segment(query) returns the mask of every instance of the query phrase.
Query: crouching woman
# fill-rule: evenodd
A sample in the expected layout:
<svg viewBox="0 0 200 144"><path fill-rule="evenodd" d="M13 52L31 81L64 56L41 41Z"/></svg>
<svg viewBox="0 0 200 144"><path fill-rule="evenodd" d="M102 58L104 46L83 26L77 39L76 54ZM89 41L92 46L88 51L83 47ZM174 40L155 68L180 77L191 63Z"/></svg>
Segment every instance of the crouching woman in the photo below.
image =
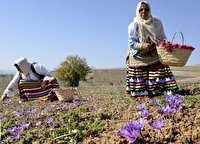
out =
<svg viewBox="0 0 200 144"><path fill-rule="evenodd" d="M33 63L27 62L29 61L25 58L20 58L15 61L14 66L16 67L17 71L15 75L8 85L3 94L1 97L1 101L10 96L14 96L14 89L18 88L20 99L20 101L30 101L34 100L43 101L51 101L58 100L56 95L53 91L54 88L59 88L59 85L57 81L53 76L52 78L50 71L49 71L44 67L42 65L35 62Z"/></svg>

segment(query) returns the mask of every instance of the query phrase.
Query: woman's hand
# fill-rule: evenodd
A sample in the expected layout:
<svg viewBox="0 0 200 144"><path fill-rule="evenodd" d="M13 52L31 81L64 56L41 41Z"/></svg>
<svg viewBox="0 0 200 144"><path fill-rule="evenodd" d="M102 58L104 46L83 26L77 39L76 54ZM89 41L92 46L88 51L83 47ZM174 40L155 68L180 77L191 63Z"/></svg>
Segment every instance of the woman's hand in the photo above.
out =
<svg viewBox="0 0 200 144"><path fill-rule="evenodd" d="M143 53L147 53L151 47L152 46L148 43L143 43L142 45L142 49Z"/></svg>
<svg viewBox="0 0 200 144"><path fill-rule="evenodd" d="M6 95L5 93L1 96L0 101L3 101L5 98L6 100L7 94Z"/></svg>
<svg viewBox="0 0 200 144"><path fill-rule="evenodd" d="M41 90L45 90L46 86L48 81L46 80L42 82L41 85Z"/></svg>

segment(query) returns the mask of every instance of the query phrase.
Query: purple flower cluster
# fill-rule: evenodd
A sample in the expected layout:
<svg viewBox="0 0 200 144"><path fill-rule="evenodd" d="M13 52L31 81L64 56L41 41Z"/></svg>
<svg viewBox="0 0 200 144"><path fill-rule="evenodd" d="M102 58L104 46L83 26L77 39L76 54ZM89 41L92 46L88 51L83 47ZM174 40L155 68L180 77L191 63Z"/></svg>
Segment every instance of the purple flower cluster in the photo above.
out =
<svg viewBox="0 0 200 144"><path fill-rule="evenodd" d="M36 125L36 127L41 125L41 121L37 121L39 122L35 122L34 125L35 127Z"/></svg>
<svg viewBox="0 0 200 144"><path fill-rule="evenodd" d="M139 121L134 121L132 124L131 122L127 123L127 125L125 127L120 130L121 131L117 133L117 136L122 137L128 138L130 141L131 142L137 141L136 140L140 135L141 130L144 126L146 122L144 119L140 119Z"/></svg>
<svg viewBox="0 0 200 144"><path fill-rule="evenodd" d="M177 109L178 110L182 108L182 105L184 101L184 96L178 95L172 96L174 95L170 95L166 97L165 97L164 101L172 108Z"/></svg>
<svg viewBox="0 0 200 144"><path fill-rule="evenodd" d="M160 100L159 102L159 99L155 98L152 100L154 104L159 104Z"/></svg>
<svg viewBox="0 0 200 144"><path fill-rule="evenodd" d="M81 100L73 100L73 102L72 100L73 104L78 105L80 105L84 102Z"/></svg>
<svg viewBox="0 0 200 144"><path fill-rule="evenodd" d="M47 124L48 123L49 124L53 122L53 118L51 117L50 117L45 120Z"/></svg>
<svg viewBox="0 0 200 144"><path fill-rule="evenodd" d="M155 129L160 130L164 125L163 119L161 117L159 120L153 123L149 123L150 126Z"/></svg>
<svg viewBox="0 0 200 144"><path fill-rule="evenodd" d="M176 113L176 109L173 108L168 105L165 107L160 107L158 108L158 112L161 114L167 115L171 113Z"/></svg>
<svg viewBox="0 0 200 144"><path fill-rule="evenodd" d="M47 111L51 111L55 109L54 107L56 106L49 106L44 109Z"/></svg>
<svg viewBox="0 0 200 144"><path fill-rule="evenodd" d="M23 130L29 129L28 128L30 124L29 123L25 123L19 126L15 126L11 128L6 129L6 131L8 134L12 134L10 137L11 140L15 141L20 139L20 132Z"/></svg>
<svg viewBox="0 0 200 144"><path fill-rule="evenodd" d="M36 110L34 109L32 110L23 110L16 112L15 113L16 116L19 116L27 114L35 114Z"/></svg>
<svg viewBox="0 0 200 144"><path fill-rule="evenodd" d="M132 123L127 123L125 127L120 130L117 134L117 136L122 137L124 137L130 140L130 142L134 142L141 135L141 131L144 126L146 122L144 119L147 119L147 121L149 116L149 112L150 111L146 110L146 105L147 104L143 103L139 105L135 108L139 111L141 117L139 121L136 121ZM167 104L166 106L160 107L158 109L158 113L165 115L168 115L172 113L176 113L177 111L178 110L182 108L182 105L184 101L184 96L177 95L173 96L174 95L168 95L168 96L164 98L164 102L168 103ZM164 121L162 117L161 117L156 121L148 123L150 127L154 128L152 129L160 130L162 129L164 125ZM152 101L155 105L159 104L160 101L158 99L154 98ZM155 113L154 114L155 116Z"/></svg>
<svg viewBox="0 0 200 144"><path fill-rule="evenodd" d="M145 109L146 105L147 104L143 103L141 104L136 107L138 111L141 111Z"/></svg>
<svg viewBox="0 0 200 144"><path fill-rule="evenodd" d="M6 105L11 104L12 101L10 99L6 99L4 102L4 104L8 104Z"/></svg>
<svg viewBox="0 0 200 144"><path fill-rule="evenodd" d="M96 111L97 109L97 107L96 106L92 106L91 105L90 110Z"/></svg>

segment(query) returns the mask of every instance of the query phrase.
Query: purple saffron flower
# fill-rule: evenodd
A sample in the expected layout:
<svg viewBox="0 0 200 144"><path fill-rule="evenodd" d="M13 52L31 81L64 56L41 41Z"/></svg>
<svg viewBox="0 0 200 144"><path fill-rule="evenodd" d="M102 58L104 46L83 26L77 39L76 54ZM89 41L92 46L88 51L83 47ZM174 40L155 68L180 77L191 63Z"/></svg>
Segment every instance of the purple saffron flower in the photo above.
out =
<svg viewBox="0 0 200 144"><path fill-rule="evenodd" d="M159 99L155 98L154 97L153 102L154 104L158 104L160 102Z"/></svg>
<svg viewBox="0 0 200 144"><path fill-rule="evenodd" d="M145 110L141 111L141 117L144 118L148 118L149 116L149 111L148 110Z"/></svg>
<svg viewBox="0 0 200 144"><path fill-rule="evenodd" d="M73 104L78 105L82 104L84 102L81 100L73 100Z"/></svg>
<svg viewBox="0 0 200 144"><path fill-rule="evenodd" d="M54 126L55 128L59 128L60 127L60 123L55 123Z"/></svg>
<svg viewBox="0 0 200 144"><path fill-rule="evenodd" d="M130 142L132 142L136 141L136 140L140 134L140 132L134 129L133 124L132 123L128 123L125 127L120 130L121 131L117 133L117 136L122 137L124 137L130 140Z"/></svg>
<svg viewBox="0 0 200 144"><path fill-rule="evenodd" d="M49 106L45 108L45 110L50 111L52 111L54 108L54 106Z"/></svg>
<svg viewBox="0 0 200 144"><path fill-rule="evenodd" d="M49 124L53 122L53 118L51 117L49 118L48 119L47 117L46 122Z"/></svg>
<svg viewBox="0 0 200 144"><path fill-rule="evenodd" d="M95 106L91 106L90 109L94 111L98 110L97 109L97 107Z"/></svg>
<svg viewBox="0 0 200 144"><path fill-rule="evenodd" d="M167 115L171 113L176 113L176 109L172 108L168 105L166 107L162 107L158 108L158 112L161 114L163 114Z"/></svg>
<svg viewBox="0 0 200 144"><path fill-rule="evenodd" d="M141 131L141 130L144 126L146 122L144 119L140 118L140 120L139 121L135 121L131 124L129 124L133 126L132 127L136 130Z"/></svg>
<svg viewBox="0 0 200 144"><path fill-rule="evenodd" d="M176 109L181 109L182 107L183 102L184 100L184 96L179 95L173 96L174 95L170 95L166 97L165 97L164 101L167 103L168 103L169 106Z"/></svg>
<svg viewBox="0 0 200 144"><path fill-rule="evenodd" d="M155 129L160 130L164 125L163 119L161 117L159 120L154 123L149 123L150 126Z"/></svg>
<svg viewBox="0 0 200 144"><path fill-rule="evenodd" d="M7 129L6 130L7 133L12 133L13 131L13 129L11 128L9 128Z"/></svg>
<svg viewBox="0 0 200 144"><path fill-rule="evenodd" d="M139 111L141 111L145 109L146 105L147 104L143 103L139 105L138 104L137 109Z"/></svg>
<svg viewBox="0 0 200 144"><path fill-rule="evenodd" d="M65 104L63 104L61 108L62 110L66 108L68 106Z"/></svg>
<svg viewBox="0 0 200 144"><path fill-rule="evenodd" d="M28 128L30 124L29 123L25 123L20 126L24 129L24 130Z"/></svg>
<svg viewBox="0 0 200 144"><path fill-rule="evenodd" d="M16 126L12 128L13 133L14 132L18 132L17 133L21 132L23 128L20 126Z"/></svg>
<svg viewBox="0 0 200 144"><path fill-rule="evenodd" d="M34 126L40 126L41 122L39 121L35 123Z"/></svg>
<svg viewBox="0 0 200 144"><path fill-rule="evenodd" d="M18 133L16 133L12 136L10 136L10 139L14 140L13 141L21 139L20 138L20 133L16 132Z"/></svg>
<svg viewBox="0 0 200 144"><path fill-rule="evenodd" d="M31 115L35 114L36 110L34 109L32 110L30 110L29 114L33 114Z"/></svg>
<svg viewBox="0 0 200 144"><path fill-rule="evenodd" d="M26 113L25 112L24 110L20 110L22 111L15 112L16 117L17 116L20 116Z"/></svg>
<svg viewBox="0 0 200 144"><path fill-rule="evenodd" d="M4 104L11 104L11 100L9 99L8 99L4 101Z"/></svg>

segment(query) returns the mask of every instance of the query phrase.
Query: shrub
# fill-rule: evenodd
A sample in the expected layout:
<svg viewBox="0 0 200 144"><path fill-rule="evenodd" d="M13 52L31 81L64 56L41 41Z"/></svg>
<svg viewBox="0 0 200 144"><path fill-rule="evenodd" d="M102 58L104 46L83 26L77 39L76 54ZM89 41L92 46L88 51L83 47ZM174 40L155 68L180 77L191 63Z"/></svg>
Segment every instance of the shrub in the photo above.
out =
<svg viewBox="0 0 200 144"><path fill-rule="evenodd" d="M76 87L79 85L79 81L81 80L85 80L87 74L91 72L91 68L87 65L86 60L86 59L78 57L79 56L68 56L60 65L60 67L55 70L54 74L56 78L62 82L67 82L67 86Z"/></svg>

